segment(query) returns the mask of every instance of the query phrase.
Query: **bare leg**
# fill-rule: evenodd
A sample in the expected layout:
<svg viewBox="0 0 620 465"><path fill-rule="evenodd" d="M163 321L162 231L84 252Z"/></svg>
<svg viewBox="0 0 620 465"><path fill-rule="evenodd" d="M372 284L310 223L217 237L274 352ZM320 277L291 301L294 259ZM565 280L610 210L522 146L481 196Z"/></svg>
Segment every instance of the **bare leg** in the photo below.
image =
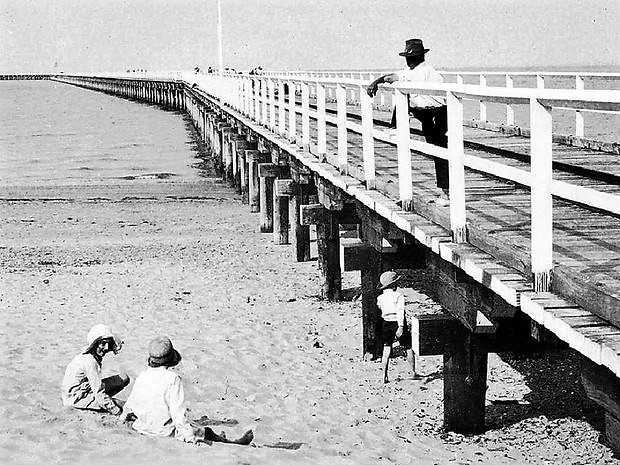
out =
<svg viewBox="0 0 620 465"><path fill-rule="evenodd" d="M391 353L391 349L392 349L391 345L385 345L383 349L382 359L383 375L383 380L384 384L389 382L388 373L389 361Z"/></svg>
<svg viewBox="0 0 620 465"><path fill-rule="evenodd" d="M230 440L226 438L225 434L217 435L211 428L207 427L205 429L204 440L206 441L219 442L231 444L247 445L251 443L254 436L252 430L249 430L242 436L238 439L234 440Z"/></svg>
<svg viewBox="0 0 620 465"><path fill-rule="evenodd" d="M412 349L407 349L406 354L407 357L407 361L410 366L413 377L415 378L417 377L416 368L416 360L415 355Z"/></svg>

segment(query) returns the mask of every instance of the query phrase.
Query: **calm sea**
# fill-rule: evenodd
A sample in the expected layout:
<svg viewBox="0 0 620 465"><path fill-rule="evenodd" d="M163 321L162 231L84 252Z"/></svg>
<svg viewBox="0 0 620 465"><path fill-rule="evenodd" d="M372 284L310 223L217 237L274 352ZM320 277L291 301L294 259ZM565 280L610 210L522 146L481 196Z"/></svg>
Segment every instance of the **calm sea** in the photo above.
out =
<svg viewBox="0 0 620 465"><path fill-rule="evenodd" d="M51 81L0 81L0 185L4 188L15 186L35 186L92 185L146 179L168 179L193 181L203 177L205 173L195 168L197 161L197 145L187 119L179 112L165 111L153 105L141 104L105 94Z"/></svg>
<svg viewBox="0 0 620 465"><path fill-rule="evenodd" d="M146 179L196 180L205 176L205 171L197 169L197 144L187 118L178 112L164 111L156 106L138 103L105 94L51 81L0 81L0 186L4 188L15 186L35 186L92 185ZM601 113L586 114L586 137L612 142L620 141L620 116ZM554 110L554 133L574 134L574 112ZM496 105L488 105L489 120L501 122L505 120L505 109ZM516 107L515 112L516 123L525 127L529 125L527 109ZM477 104L470 102L466 108L471 118L477 113ZM607 83L608 88L617 88L619 81Z"/></svg>

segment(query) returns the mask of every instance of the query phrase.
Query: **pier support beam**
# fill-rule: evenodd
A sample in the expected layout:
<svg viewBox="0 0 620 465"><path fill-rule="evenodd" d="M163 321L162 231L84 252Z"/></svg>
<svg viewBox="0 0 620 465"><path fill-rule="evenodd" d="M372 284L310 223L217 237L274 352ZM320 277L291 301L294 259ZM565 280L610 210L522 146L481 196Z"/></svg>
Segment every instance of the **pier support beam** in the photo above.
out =
<svg viewBox="0 0 620 465"><path fill-rule="evenodd" d="M606 441L613 451L615 455L620 456L620 379L613 374L608 368L596 364L583 356L581 359L581 373L582 383L587 396L604 410L605 420L605 433Z"/></svg>
<svg viewBox="0 0 620 465"><path fill-rule="evenodd" d="M296 262L303 262L309 261L311 257L310 250L310 226L301 224L300 209L302 205L307 205L309 201L309 181L307 175L302 175L296 174L297 182L295 183L293 195L291 197L291 225L293 229L293 246Z"/></svg>
<svg viewBox="0 0 620 465"><path fill-rule="evenodd" d="M274 214L273 237L274 244L282 245L289 244L289 200L293 192L293 188L294 184L292 179L276 179L274 193ZM284 176L283 169L289 167L280 166L281 170L280 176Z"/></svg>
<svg viewBox="0 0 620 465"><path fill-rule="evenodd" d="M279 167L272 163L261 163L258 165L260 181L260 219L259 232L272 233L273 229L274 182L279 172Z"/></svg>
<svg viewBox="0 0 620 465"><path fill-rule="evenodd" d="M260 194L260 187L259 164L265 162L267 157L266 154L262 154L257 150L246 150L246 157L248 165L248 195L250 208L250 212L257 213L261 211Z"/></svg>
<svg viewBox="0 0 620 465"><path fill-rule="evenodd" d="M328 210L320 204L301 205L301 223L304 225L316 224L319 268L323 281L322 285L321 296L328 300L339 300L341 297L341 284L339 244L340 240L339 222L337 212Z"/></svg>
<svg viewBox="0 0 620 465"><path fill-rule="evenodd" d="M486 348L479 340L479 336L464 328L455 334L451 342L447 347L443 357L444 399L444 426L446 430L463 434L475 434L483 432L485 428L485 403L488 355Z"/></svg>

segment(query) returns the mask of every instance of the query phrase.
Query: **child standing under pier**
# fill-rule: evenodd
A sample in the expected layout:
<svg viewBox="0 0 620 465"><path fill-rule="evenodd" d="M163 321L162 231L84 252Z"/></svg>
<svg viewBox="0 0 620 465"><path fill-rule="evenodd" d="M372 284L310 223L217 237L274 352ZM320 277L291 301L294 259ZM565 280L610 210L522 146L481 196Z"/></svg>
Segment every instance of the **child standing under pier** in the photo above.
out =
<svg viewBox="0 0 620 465"><path fill-rule="evenodd" d="M410 366L414 378L416 378L416 365L411 343L411 334L407 326L404 309L404 295L397 291L398 282L400 278L394 271L388 271L381 274L380 279L380 283L378 289L383 292L377 297L377 304L382 313L383 325L382 335L384 348L382 356L383 378L384 383L389 383L388 370L393 341L398 340L400 344L406 351L407 357L407 361Z"/></svg>

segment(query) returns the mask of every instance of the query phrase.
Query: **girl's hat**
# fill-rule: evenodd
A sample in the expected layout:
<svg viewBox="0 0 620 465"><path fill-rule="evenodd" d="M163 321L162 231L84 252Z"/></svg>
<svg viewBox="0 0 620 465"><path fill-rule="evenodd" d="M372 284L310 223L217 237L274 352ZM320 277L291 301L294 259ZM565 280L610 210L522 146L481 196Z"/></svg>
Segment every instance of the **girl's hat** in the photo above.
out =
<svg viewBox="0 0 620 465"><path fill-rule="evenodd" d="M378 290L383 290L395 283L402 278L393 271L387 271L382 273L379 279L380 282L378 286Z"/></svg>
<svg viewBox="0 0 620 465"><path fill-rule="evenodd" d="M104 339L111 339L113 345L112 349L116 354L121 350L123 343L117 336L113 334L111 330L107 325L101 324L97 324L91 328L87 335L87 344L82 352L85 354L91 351L96 344L100 341Z"/></svg>
<svg viewBox="0 0 620 465"><path fill-rule="evenodd" d="M159 336L152 340L149 345L149 355L148 362L149 366L154 367L164 366L169 367L175 366L180 362L182 358L179 352L174 348L170 339L166 336Z"/></svg>

